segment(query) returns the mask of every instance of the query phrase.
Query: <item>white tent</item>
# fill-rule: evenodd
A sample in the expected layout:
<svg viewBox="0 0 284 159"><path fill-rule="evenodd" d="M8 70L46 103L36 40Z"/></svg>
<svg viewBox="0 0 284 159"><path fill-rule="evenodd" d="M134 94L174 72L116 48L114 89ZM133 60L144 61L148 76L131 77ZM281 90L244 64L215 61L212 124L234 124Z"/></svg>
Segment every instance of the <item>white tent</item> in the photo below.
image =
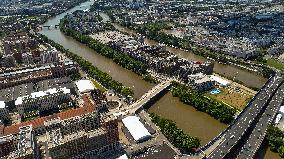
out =
<svg viewBox="0 0 284 159"><path fill-rule="evenodd" d="M284 115L284 106L281 106L279 110L279 113L283 115Z"/></svg>
<svg viewBox="0 0 284 159"><path fill-rule="evenodd" d="M4 101L0 101L0 109L3 108L5 108L5 102Z"/></svg>
<svg viewBox="0 0 284 159"><path fill-rule="evenodd" d="M142 141L146 140L151 137L150 133L148 131L141 122L140 122L138 117L136 116L129 116L123 119L122 120L123 123L126 128L127 128L134 139L134 140L138 142L142 142Z"/></svg>
<svg viewBox="0 0 284 159"><path fill-rule="evenodd" d="M116 159L128 159L127 155L125 154L121 156Z"/></svg>
<svg viewBox="0 0 284 159"><path fill-rule="evenodd" d="M230 82L221 78L217 76L211 75L210 78L211 80L216 82L220 85L222 86L226 86L230 85Z"/></svg>
<svg viewBox="0 0 284 159"><path fill-rule="evenodd" d="M83 93L88 92L95 89L95 88L91 81L89 80L80 80L75 83L77 88L78 88L79 93Z"/></svg>

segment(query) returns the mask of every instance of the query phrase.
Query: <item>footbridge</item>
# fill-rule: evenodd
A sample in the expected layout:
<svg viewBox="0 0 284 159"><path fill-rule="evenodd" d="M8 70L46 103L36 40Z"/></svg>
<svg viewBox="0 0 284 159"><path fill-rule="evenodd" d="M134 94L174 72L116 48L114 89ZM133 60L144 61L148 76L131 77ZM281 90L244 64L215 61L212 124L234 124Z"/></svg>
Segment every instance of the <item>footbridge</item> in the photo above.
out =
<svg viewBox="0 0 284 159"><path fill-rule="evenodd" d="M55 28L56 29L60 26L58 25L54 25L54 27L51 25L46 25L42 26L39 26L40 29L46 28L49 29Z"/></svg>
<svg viewBox="0 0 284 159"><path fill-rule="evenodd" d="M154 87L143 95L141 98L131 105L130 105L129 109L128 109L130 113L137 113L137 111L142 110L144 106L155 98L162 93L171 86L171 80L167 80L167 81L162 82Z"/></svg>

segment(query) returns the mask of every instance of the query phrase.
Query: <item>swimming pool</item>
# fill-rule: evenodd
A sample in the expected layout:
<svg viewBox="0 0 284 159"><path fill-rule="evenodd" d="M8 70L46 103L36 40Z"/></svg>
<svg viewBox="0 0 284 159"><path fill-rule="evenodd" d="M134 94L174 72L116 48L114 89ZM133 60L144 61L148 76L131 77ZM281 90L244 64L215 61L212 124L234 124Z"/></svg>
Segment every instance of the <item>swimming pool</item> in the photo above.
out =
<svg viewBox="0 0 284 159"><path fill-rule="evenodd" d="M209 92L212 94L217 94L221 93L221 90L217 89L219 88L215 88Z"/></svg>

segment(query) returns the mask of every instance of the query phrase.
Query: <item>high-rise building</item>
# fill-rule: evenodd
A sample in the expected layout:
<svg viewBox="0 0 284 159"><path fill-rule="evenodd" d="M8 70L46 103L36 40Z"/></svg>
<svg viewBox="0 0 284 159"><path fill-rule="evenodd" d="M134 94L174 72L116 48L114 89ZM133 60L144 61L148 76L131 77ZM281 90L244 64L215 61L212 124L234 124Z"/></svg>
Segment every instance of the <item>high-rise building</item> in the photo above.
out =
<svg viewBox="0 0 284 159"><path fill-rule="evenodd" d="M9 158L18 159L16 158L27 157L32 157L33 153L34 143L34 136L33 132L32 127L31 125L27 125L19 128L19 132L16 134L8 134L10 135L0 137L0 158L9 156Z"/></svg>
<svg viewBox="0 0 284 159"><path fill-rule="evenodd" d="M33 63L33 55L31 53L27 52L26 53L22 53L22 63L26 65L34 64Z"/></svg>
<svg viewBox="0 0 284 159"><path fill-rule="evenodd" d="M53 49L43 52L40 54L41 63L43 64L50 63L55 63L59 62L59 58L58 56L59 52L55 49L53 47Z"/></svg>

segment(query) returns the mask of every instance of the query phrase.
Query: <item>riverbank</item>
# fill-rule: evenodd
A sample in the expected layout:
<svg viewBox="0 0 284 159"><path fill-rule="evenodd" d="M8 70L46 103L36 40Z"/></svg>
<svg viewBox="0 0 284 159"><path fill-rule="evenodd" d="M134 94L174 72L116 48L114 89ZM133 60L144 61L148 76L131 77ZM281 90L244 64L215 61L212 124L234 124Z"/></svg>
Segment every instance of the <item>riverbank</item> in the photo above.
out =
<svg viewBox="0 0 284 159"><path fill-rule="evenodd" d="M132 90L128 87L123 86L123 84L116 81L111 78L111 76L106 73L101 71L90 63L89 61L85 60L81 57L73 53L66 49L61 45L57 43L45 36L41 34L38 34L39 38L43 40L45 42L50 44L58 50L65 54L66 56L79 64L83 71L87 72L89 75L99 81L103 86L107 88L112 89L125 96L132 96L133 94L133 90Z"/></svg>
<svg viewBox="0 0 284 159"><path fill-rule="evenodd" d="M154 86L154 84L151 84L142 79L142 77L118 65L111 60L97 53L93 50L86 46L78 42L72 38L64 35L59 29L44 29L39 32L46 36L67 49L72 52L91 62L95 66L99 69L111 75L112 79L120 82L124 85L129 87L133 90L134 94L134 98L139 98ZM181 103L178 99L173 97L169 92L166 96L164 96L149 109L153 110L157 110L157 114L161 114L166 118L170 119L176 122L178 127L185 131L185 132L201 138L201 144L205 144L213 138L223 130L227 126L219 122L205 113L197 111L192 107ZM56 16L55 18L49 19L45 25L57 25L62 18L66 15L78 9L85 9L90 7L85 4L83 8L76 7L61 15ZM163 106L163 109L157 109L161 106ZM179 113L179 116L174 115ZM174 118L178 116L178 119ZM212 133L207 133L209 131ZM167 114L166 116L163 115Z"/></svg>
<svg viewBox="0 0 284 159"><path fill-rule="evenodd" d="M141 62L134 59L128 55L113 49L107 45L100 42L87 35L81 34L81 33L70 28L66 27L67 20L63 18L59 24L60 28L60 29L64 34L73 38L81 43L85 44L86 45L98 53L106 57L111 59L116 63L121 66L127 69L132 71L140 76L142 76L145 81L157 84L159 82L153 78L147 71L148 67L144 64Z"/></svg>
<svg viewBox="0 0 284 159"><path fill-rule="evenodd" d="M85 44L89 47L93 49L98 53L99 53L108 58L113 59L113 61L117 63L123 67L131 70L135 73L139 75L144 76L149 73L147 71L147 66L139 61L137 61L128 55L113 49L106 44L103 43L79 32L65 26L68 25L67 17L60 21L60 29L65 35L70 36L75 39L81 43ZM200 102L193 102L192 105L199 110L205 112L209 114L213 117L227 124L231 122L236 112L237 111L232 111L232 107L230 106L226 106L226 105L211 98L202 98L204 99L198 101L202 101L207 102L204 104L208 105L212 105L205 108L207 109L204 110L200 107ZM193 93L196 94L193 96L189 96L187 100L197 100L196 96L197 96L197 93ZM212 112L216 112L217 109L216 109L212 107L214 105L216 105L218 109L217 114L213 114ZM177 95L176 91L173 91L173 96ZM189 90L189 88L187 87L183 87L184 89ZM188 102L181 99L181 100L186 103ZM193 98L194 99L189 99L189 98ZM176 87L180 87L178 86L176 85ZM181 96L178 97L182 98ZM184 93L181 94L184 95Z"/></svg>
<svg viewBox="0 0 284 159"><path fill-rule="evenodd" d="M164 118L174 121L178 127L182 129L185 133L198 137L200 140L201 145L205 145L207 143L225 129L227 126L226 124L222 123L210 116L206 113L196 110L193 106L185 104L180 101L178 97L173 97L170 91L162 97L151 106L147 111L149 113L154 113Z"/></svg>
<svg viewBox="0 0 284 159"><path fill-rule="evenodd" d="M232 122L237 111L236 109L226 104L205 96L196 92L188 87L184 85L177 83L174 82L173 85L172 91L172 95L175 97L179 97L180 101L188 105L192 105L193 107L199 111L205 112L209 114L209 115L223 123L228 124Z"/></svg>
<svg viewBox="0 0 284 159"><path fill-rule="evenodd" d="M195 54L206 58L210 58L218 61L219 62L230 64L239 67L240 69L244 69L248 71L257 72L262 74L265 78L269 78L270 75L274 72L271 68L264 66L263 65L251 62L247 62L243 60L231 57L228 57L224 52L220 51L216 51L209 48L203 47L195 44L189 40L187 40L174 36L173 35L164 33L162 30L171 28L170 27L170 26L165 23L149 23L138 25L134 25L127 24L123 22L120 22L119 24L130 29L135 31L143 35L152 40L158 41L159 43L163 43L169 46L180 48L184 50L189 51ZM254 70L259 70L257 71Z"/></svg>
<svg viewBox="0 0 284 159"><path fill-rule="evenodd" d="M119 31L107 31L103 30L103 32L99 31L95 32L97 34L91 34L90 36L83 34L79 28L78 30L77 24L72 23L72 19L70 20L67 16L60 22L60 29L68 36L70 36L80 42L95 50L96 52L101 54L117 63L123 67L132 71L140 75L142 74L144 80L151 82L156 83L153 77L148 73L150 68L148 68L146 64L139 62L142 60L136 60L136 54L134 57L118 49L117 50L115 46L109 47L113 45L107 43L113 40L118 42L118 39L126 39L129 37ZM241 110L242 108L250 97L246 97L246 95L240 93L245 92L241 90L246 87L242 86L235 89L229 90L224 90L230 93L231 97L235 97L234 99L220 98L217 97L216 99L229 104L233 104L233 106ZM137 71L137 67L134 65L138 63L140 66L145 66L145 69L141 71ZM102 24L106 24L103 22L108 21L105 16L100 16L102 20ZM132 65L134 67L128 67ZM235 105L239 103L241 105ZM241 100L238 99L240 96ZM98 19L97 16L94 17ZM87 32L92 32L91 30ZM147 73L145 76L145 71ZM72 24L70 27L70 23ZM75 29L79 31L75 31Z"/></svg>
<svg viewBox="0 0 284 159"><path fill-rule="evenodd" d="M216 61L212 61L214 64L214 73L226 78L242 84L245 86L254 90L261 88L263 84L267 81L267 78L265 78L256 73L248 71L244 69L239 68L233 65L227 65L220 63ZM177 47L166 46L167 51L169 51L174 54L181 58L185 58L185 59L203 62L207 61L209 60L201 56L193 54L192 52L177 48ZM112 23L119 31L128 33L128 34L136 36L138 34L134 31L129 29L115 23ZM145 43L151 46L156 45L159 43L156 41L145 38ZM108 15L102 13L99 14L104 18Z"/></svg>
<svg viewBox="0 0 284 159"><path fill-rule="evenodd" d="M182 129L186 133L196 136L201 139L201 145L205 144L219 134L219 133L228 126L211 117L207 114L196 110L193 106L189 106L180 102L177 97L172 97L171 93L169 92L149 108L148 112L154 112L165 118L175 121L178 127ZM59 29L44 29L39 32L45 35L49 38L60 44L70 51L82 57L90 62L99 69L111 75L112 79L118 81L124 85L130 87L134 92L134 97L139 98L155 85L144 81L141 77L131 71L123 68L115 63L111 60L97 53L93 50L69 37L65 36ZM226 65L215 64L214 71L222 75L229 76L233 78L238 79L249 85L259 87L265 83L266 79L251 73ZM60 15L48 20L49 21L43 25L55 25L59 24L59 20L64 17L67 13L71 13L76 10L84 10L89 8L92 3L87 1L82 7L78 6ZM200 61L207 60L203 58L181 50L170 47L166 48L180 57ZM275 158L268 149L266 159ZM150 42L152 44L158 44L150 39L145 39L146 42Z"/></svg>
<svg viewBox="0 0 284 159"><path fill-rule="evenodd" d="M183 153L193 153L200 145L200 141L197 137L193 137L183 132L183 130L177 127L175 123L171 120L165 119L154 113L150 113L150 115L152 122L156 124L161 130L161 131L173 145L183 151Z"/></svg>
<svg viewBox="0 0 284 159"><path fill-rule="evenodd" d="M255 72L248 71L245 69L238 67L239 64L236 65L224 64L215 60L211 60L214 64L214 73L218 74L226 78L242 84L245 86L254 90L261 88L263 84L267 81L267 78L262 77L262 76ZM172 47L170 45L166 46L166 51L169 51L174 54L181 58L186 58L184 59L203 62L210 60L210 58L205 58L201 56L195 54L187 50L178 48L179 47ZM125 33L134 36L142 36L134 30L131 30L116 23L112 23L113 26L118 30L123 33ZM103 21L107 22L111 21L111 18L106 14L100 11L100 15L103 19ZM145 38L145 43L151 46L160 44L156 41Z"/></svg>

